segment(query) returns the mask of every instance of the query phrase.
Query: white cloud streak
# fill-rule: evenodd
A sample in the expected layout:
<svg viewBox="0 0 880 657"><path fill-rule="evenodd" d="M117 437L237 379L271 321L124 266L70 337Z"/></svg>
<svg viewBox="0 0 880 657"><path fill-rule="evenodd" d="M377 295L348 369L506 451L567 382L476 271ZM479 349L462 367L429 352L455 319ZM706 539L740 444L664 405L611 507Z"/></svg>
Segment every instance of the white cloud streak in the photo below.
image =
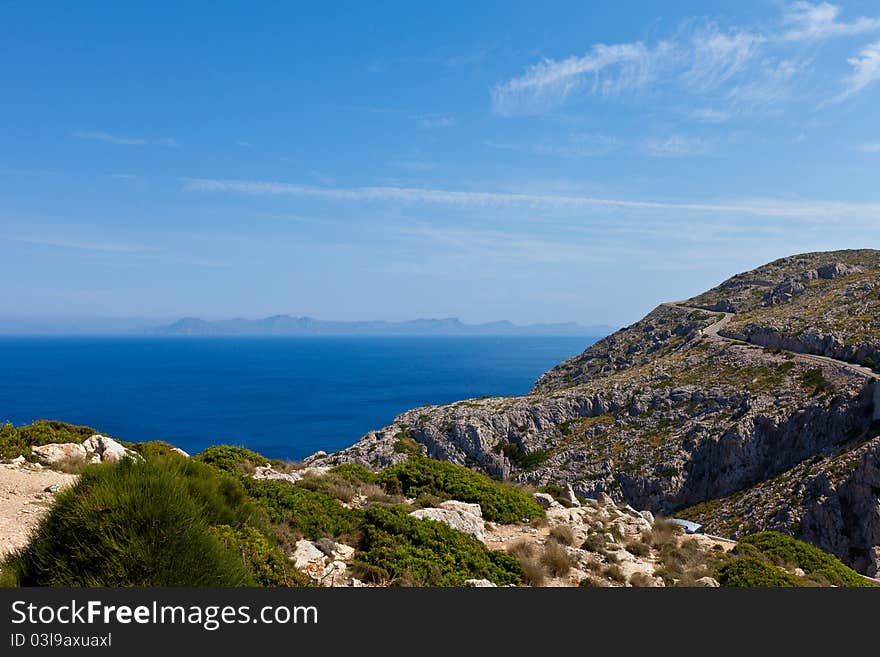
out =
<svg viewBox="0 0 880 657"><path fill-rule="evenodd" d="M99 141L119 145L134 145L138 146L149 145L156 145L174 147L178 145L174 139L163 137L152 139L140 138L114 135L104 131L75 131L73 136L80 139Z"/></svg>
<svg viewBox="0 0 880 657"><path fill-rule="evenodd" d="M655 78L657 71L673 53L671 44L663 41L652 50L640 42L611 45L597 44L584 56L573 56L560 61L548 59L529 67L524 74L497 86L492 91L493 110L499 115L539 114L558 107L577 91L585 90L605 96L615 96L627 91L642 87Z"/></svg>
<svg viewBox="0 0 880 657"><path fill-rule="evenodd" d="M776 23L752 28L723 28L713 22L686 21L675 35L652 46L641 41L609 45L595 44L583 55L557 59L547 58L526 68L521 74L491 88L492 110L500 116L539 115L554 111L576 97L614 98L629 92L671 93L686 94L716 102L726 100L738 102L741 110L762 105L776 104L792 96L795 83L804 78L810 63L802 52L793 50L795 42L817 42L837 37L850 37L880 31L880 17L860 17L850 21L840 21L841 7L826 2L815 3L800 1L787 6ZM870 46L850 62L857 70L845 80L848 87L840 99L858 92L877 78L875 55Z"/></svg>
<svg viewBox="0 0 880 657"><path fill-rule="evenodd" d="M857 57L849 58L848 62L853 69L851 73L843 79L844 89L840 94L833 98L831 102L841 102L859 93L880 80L880 41L864 46Z"/></svg>
<svg viewBox="0 0 880 657"><path fill-rule="evenodd" d="M384 202L408 204L431 204L474 208L515 207L558 209L620 209L701 213L720 213L761 217L832 221L851 219L867 219L874 221L880 219L880 203L866 203L805 200L797 201L766 199L746 199L727 202L701 202L697 203L618 199L566 195L444 190L440 189L380 186L343 188L328 188L277 182L190 178L184 178L184 190L195 192L220 192L252 195L287 196L345 202Z"/></svg>
<svg viewBox="0 0 880 657"><path fill-rule="evenodd" d="M814 3L803 1L798 1L788 6L783 17L783 24L786 29L782 36L787 41L819 41L837 37L852 36L867 33L880 31L880 18L861 17L851 22L842 22L837 19L841 13L841 8L828 2Z"/></svg>

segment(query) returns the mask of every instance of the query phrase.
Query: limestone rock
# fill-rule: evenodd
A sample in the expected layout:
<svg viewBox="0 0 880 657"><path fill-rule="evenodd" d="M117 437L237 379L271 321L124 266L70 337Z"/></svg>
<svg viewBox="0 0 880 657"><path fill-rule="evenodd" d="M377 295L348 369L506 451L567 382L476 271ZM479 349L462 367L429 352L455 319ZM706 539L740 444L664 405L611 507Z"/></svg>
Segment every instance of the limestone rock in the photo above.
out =
<svg viewBox="0 0 880 657"><path fill-rule="evenodd" d="M497 585L490 581L486 579L469 579L464 581L464 586L474 588L497 588Z"/></svg>
<svg viewBox="0 0 880 657"><path fill-rule="evenodd" d="M271 466L257 466L251 476L255 479L264 480L271 480L286 481L290 483L294 483L299 481L303 478L301 474L297 472L280 472L276 470Z"/></svg>
<svg viewBox="0 0 880 657"><path fill-rule="evenodd" d="M708 587L715 588L720 587L720 583L715 579L707 576L697 579L695 583L698 587Z"/></svg>
<svg viewBox="0 0 880 657"><path fill-rule="evenodd" d="M465 514L470 514L480 518L483 517L481 506L475 503L468 503L455 500L448 500L438 504L439 508L450 510Z"/></svg>
<svg viewBox="0 0 880 657"><path fill-rule="evenodd" d="M118 442L108 437L99 434L95 434L84 441L82 445L88 453L91 462L106 462L115 463L127 457L136 458L140 457L134 452L126 448Z"/></svg>
<svg viewBox="0 0 880 657"><path fill-rule="evenodd" d="M537 492L533 494L534 500L545 510L547 510L561 506L551 495L546 493Z"/></svg>
<svg viewBox="0 0 880 657"><path fill-rule="evenodd" d="M484 522L481 516L468 511L463 508L471 506L460 502L456 504L463 506L448 508L426 508L411 512L409 515L416 518L431 520L444 523L455 529L468 534L480 542L485 542L485 529Z"/></svg>
<svg viewBox="0 0 880 657"><path fill-rule="evenodd" d="M70 443L51 443L46 445L34 446L31 449L33 453L37 455L40 464L47 466L53 466L65 462L85 462L87 459L87 452L85 448L82 444Z"/></svg>

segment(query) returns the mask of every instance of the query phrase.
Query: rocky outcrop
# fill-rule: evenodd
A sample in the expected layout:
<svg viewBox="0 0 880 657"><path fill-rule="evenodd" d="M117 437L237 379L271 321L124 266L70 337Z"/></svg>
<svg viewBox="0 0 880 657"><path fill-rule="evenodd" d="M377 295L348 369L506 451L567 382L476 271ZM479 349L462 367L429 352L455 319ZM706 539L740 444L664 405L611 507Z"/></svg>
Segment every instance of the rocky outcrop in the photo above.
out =
<svg viewBox="0 0 880 657"><path fill-rule="evenodd" d="M432 520L437 522L441 522L457 530L467 534L482 543L485 539L485 528L480 505L451 500L441 503L437 508L427 508L416 510L409 514L415 518Z"/></svg>
<svg viewBox="0 0 880 657"><path fill-rule="evenodd" d="M861 572L874 577L880 573L880 441L879 437L834 456L813 458L770 480L722 499L709 501L691 508L680 510L677 514L704 524L707 531L735 538L762 530L783 531L835 555Z"/></svg>
<svg viewBox="0 0 880 657"><path fill-rule="evenodd" d="M67 464L108 462L114 463L126 458L140 458L135 452L125 447L111 438L99 434L95 434L81 443L54 443L31 447L32 453L36 455L41 465L49 467L56 467Z"/></svg>
<svg viewBox="0 0 880 657"><path fill-rule="evenodd" d="M85 463L87 460L87 453L85 448L82 444L72 443L51 443L46 445L34 446L31 449L33 454L37 456L40 464L44 466L51 467L57 466L63 463Z"/></svg>
<svg viewBox="0 0 880 657"><path fill-rule="evenodd" d="M552 485L583 498L596 498L602 493L655 513L668 513L755 487L784 475L804 462L849 452L875 434L880 414L880 393L869 368L880 364L880 251L861 250L791 256L736 276L709 291L680 304L662 304L638 322L602 340L544 374L529 394L521 397L473 399L442 406L423 407L399 415L388 427L369 433L351 448L310 460L323 466L353 462L376 468L403 461L414 452L468 466L493 476L535 486ZM869 511L873 503L868 486L853 486L845 507ZM836 550L852 563L867 563L858 555L871 550L849 541ZM790 497L786 508L795 509L798 498ZM861 542L876 540L867 534Z"/></svg>

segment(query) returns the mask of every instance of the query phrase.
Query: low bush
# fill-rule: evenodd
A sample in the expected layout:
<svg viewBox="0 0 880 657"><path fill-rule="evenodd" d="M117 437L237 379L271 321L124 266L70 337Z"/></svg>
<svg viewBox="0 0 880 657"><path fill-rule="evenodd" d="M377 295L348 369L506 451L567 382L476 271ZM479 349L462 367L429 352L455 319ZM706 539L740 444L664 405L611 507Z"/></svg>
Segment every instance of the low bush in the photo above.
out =
<svg viewBox="0 0 880 657"><path fill-rule="evenodd" d="M544 565L540 559L534 544L524 540L520 540L511 544L507 548L507 553L517 559L520 565L523 583L530 586L542 586L545 582L547 573Z"/></svg>
<svg viewBox="0 0 880 657"><path fill-rule="evenodd" d="M553 577L563 577L568 574L571 569L574 565L574 560L564 547L555 542L551 541L545 545L540 557L541 562L548 572Z"/></svg>
<svg viewBox="0 0 880 657"><path fill-rule="evenodd" d="M726 562L716 569L716 578L722 587L793 587L800 586L797 578L774 566L753 557L740 557Z"/></svg>
<svg viewBox="0 0 880 657"><path fill-rule="evenodd" d="M378 475L363 465L354 463L349 463L336 466L330 469L330 473L356 485L376 483L378 479Z"/></svg>
<svg viewBox="0 0 880 657"><path fill-rule="evenodd" d="M17 427L7 422L0 426L0 458L14 458L20 455L32 460L31 447L53 443L80 443L98 432L89 427L48 420L37 420L30 424Z"/></svg>
<svg viewBox="0 0 880 657"><path fill-rule="evenodd" d="M76 484L58 495L55 505L39 526L31 543L4 564L19 586L110 586L229 586L254 585L254 579L235 551L226 548L211 531L201 504L190 495L186 482L162 463L126 461L88 467Z"/></svg>
<svg viewBox="0 0 880 657"><path fill-rule="evenodd" d="M846 587L869 587L873 585L855 571L844 564L835 556L824 552L816 547L779 532L765 531L742 538L733 552L741 554L747 545L753 547L766 559L777 565L802 569L808 577L815 579L817 583Z"/></svg>
<svg viewBox="0 0 880 657"><path fill-rule="evenodd" d="M201 454L197 455L195 459L229 473L238 474L244 472L252 471L254 467L269 465L270 461L261 455L246 448L228 445L217 445L206 448Z"/></svg>
<svg viewBox="0 0 880 657"><path fill-rule="evenodd" d="M550 539L561 545L568 546L574 545L575 541L575 535L573 529L568 525L558 525L551 528L549 534Z"/></svg>
<svg viewBox="0 0 880 657"><path fill-rule="evenodd" d="M465 467L442 461L417 456L409 458L406 462L389 467L379 473L379 480L390 493L401 493L414 498L426 492L441 499L453 499L480 504L484 517L491 522L512 523L525 519L543 517L544 513L532 497L523 490L498 482Z"/></svg>
<svg viewBox="0 0 880 657"><path fill-rule="evenodd" d="M312 541L323 537L340 538L357 538L360 534L363 520L362 512L344 507L339 501L323 492L311 490L282 481L244 478L243 483L248 494L265 507L271 520L276 523L283 523Z"/></svg>
<svg viewBox="0 0 880 657"><path fill-rule="evenodd" d="M250 572L257 585L267 587L280 587L310 586L314 583L308 576L296 569L290 559L277 548L271 545L264 535L252 527L244 527L237 530L227 525L222 525L212 528L212 532L226 548L239 554L243 564Z"/></svg>
<svg viewBox="0 0 880 657"><path fill-rule="evenodd" d="M414 518L404 508L377 506L365 510L361 548L357 555L356 573L370 577L387 577L392 583L410 585L435 586L460 586L467 578L486 578L500 586L522 583L522 570L516 558L503 552L491 551L474 539L439 522Z"/></svg>

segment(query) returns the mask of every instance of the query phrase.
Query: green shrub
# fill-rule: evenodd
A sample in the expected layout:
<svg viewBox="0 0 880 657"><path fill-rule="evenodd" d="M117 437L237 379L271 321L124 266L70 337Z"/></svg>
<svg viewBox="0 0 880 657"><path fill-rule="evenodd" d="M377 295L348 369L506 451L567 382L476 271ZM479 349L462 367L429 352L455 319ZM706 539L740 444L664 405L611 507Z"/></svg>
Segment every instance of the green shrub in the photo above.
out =
<svg viewBox="0 0 880 657"><path fill-rule="evenodd" d="M224 471L236 474L250 470L257 466L268 466L270 461L261 455L246 448L227 445L215 445L207 448L194 459L206 463Z"/></svg>
<svg viewBox="0 0 880 657"><path fill-rule="evenodd" d="M236 553L227 549L210 531L202 506L190 496L187 483L162 463L126 461L89 467L73 487L60 493L53 508L40 524L32 541L5 564L21 586L229 586L250 585L255 582Z"/></svg>
<svg viewBox="0 0 880 657"><path fill-rule="evenodd" d="M816 547L779 532L765 531L742 538L734 551L739 555L746 545L754 548L767 559L775 563L791 568L800 567L808 576L812 576L824 583L847 587L869 587L873 585L855 571L844 564L835 556L824 552Z"/></svg>
<svg viewBox="0 0 880 657"><path fill-rule="evenodd" d="M131 449L138 453L146 458L159 457L173 455L182 456L176 451L172 445L164 441L149 441L131 444Z"/></svg>
<svg viewBox="0 0 880 657"><path fill-rule="evenodd" d="M517 558L502 552L491 551L468 535L435 521L412 518L404 508L376 506L366 510L363 537L356 570L361 576L387 577L397 584L432 586L460 586L468 578L486 578L498 585L517 584L521 583L521 571Z"/></svg>
<svg viewBox="0 0 880 657"><path fill-rule="evenodd" d="M487 520L503 523L512 523L524 519L543 517L544 513L540 506L524 491L509 485L497 482L465 467L424 457L411 457L408 461L389 467L379 473L378 479L390 493L398 492L414 498L426 493L445 499L451 499L480 504L484 516Z"/></svg>
<svg viewBox="0 0 880 657"><path fill-rule="evenodd" d="M0 458L14 458L20 455L31 459L31 447L53 443L80 443L98 432L90 427L75 425L57 421L43 420L37 420L30 424L18 427L14 427L11 423L7 422L0 426Z"/></svg>
<svg viewBox="0 0 880 657"><path fill-rule="evenodd" d="M794 587L799 586L798 579L782 570L756 558L747 556L735 558L718 567L716 571L716 577L722 587Z"/></svg>
<svg viewBox="0 0 880 657"><path fill-rule="evenodd" d="M354 484L376 483L378 479L378 475L363 465L355 463L348 463L339 465L331 468L329 472Z"/></svg>
<svg viewBox="0 0 880 657"><path fill-rule="evenodd" d="M518 443L500 443L495 449L496 453L501 453L516 465L525 470L531 470L541 465L549 459L551 455L549 450L541 449L526 453Z"/></svg>
<svg viewBox="0 0 880 657"><path fill-rule="evenodd" d="M244 527L237 530L227 525L222 525L212 528L212 532L226 548L239 554L245 567L250 571L255 582L260 586L271 587L311 586L312 582L309 577L295 568L290 560L277 548L272 546L263 534L251 527Z"/></svg>
<svg viewBox="0 0 880 657"><path fill-rule="evenodd" d="M822 370L817 368L808 370L801 375L801 380L804 386L812 389L814 395L833 394L836 390L834 384L826 379Z"/></svg>
<svg viewBox="0 0 880 657"><path fill-rule="evenodd" d="M270 519L276 523L284 523L310 540L317 540L323 537L356 537L360 534L362 522L362 513L357 510L346 508L335 499L323 492L310 490L282 481L245 478L243 482L247 491L251 497L261 503L268 511Z"/></svg>

